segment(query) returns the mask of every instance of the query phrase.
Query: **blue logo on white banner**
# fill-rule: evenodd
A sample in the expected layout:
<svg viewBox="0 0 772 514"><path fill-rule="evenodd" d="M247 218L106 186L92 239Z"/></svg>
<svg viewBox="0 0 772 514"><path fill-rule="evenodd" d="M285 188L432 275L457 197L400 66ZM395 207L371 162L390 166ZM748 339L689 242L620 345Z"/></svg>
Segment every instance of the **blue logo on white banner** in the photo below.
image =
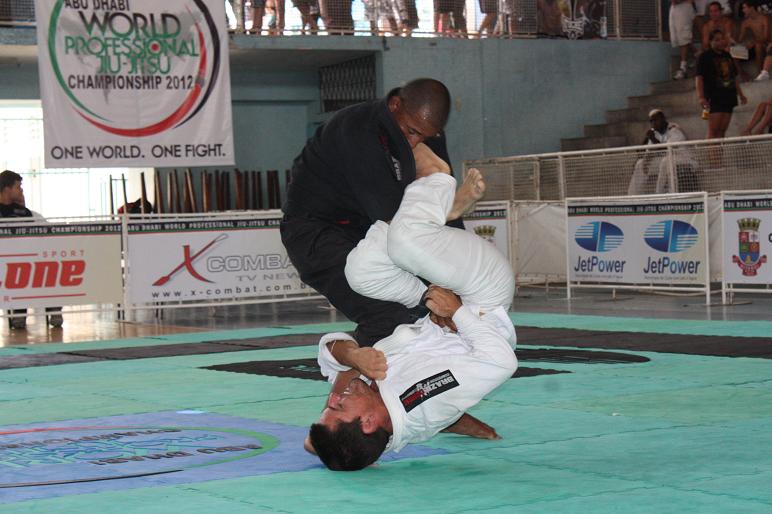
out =
<svg viewBox="0 0 772 514"><path fill-rule="evenodd" d="M644 239L647 245L653 249L661 252L670 253L675 253L682 252L691 248L698 242L699 238L698 230L689 223L677 220L665 220L653 224L648 227L644 234Z"/></svg>
<svg viewBox="0 0 772 514"><path fill-rule="evenodd" d="M576 230L575 239L578 245L586 250L594 252L606 252L611 251L617 248L623 243L624 235L621 229L615 225L607 222L596 221L582 225Z"/></svg>

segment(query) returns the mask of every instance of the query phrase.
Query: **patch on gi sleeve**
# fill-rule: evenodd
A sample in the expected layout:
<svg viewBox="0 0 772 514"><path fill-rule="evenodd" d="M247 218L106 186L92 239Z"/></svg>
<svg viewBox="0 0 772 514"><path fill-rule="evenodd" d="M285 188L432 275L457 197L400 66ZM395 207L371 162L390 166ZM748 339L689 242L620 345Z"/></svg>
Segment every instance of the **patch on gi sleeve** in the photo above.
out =
<svg viewBox="0 0 772 514"><path fill-rule="evenodd" d="M449 369L444 371L422 380L413 385L400 395L400 399L407 413L429 399L451 389L459 386L458 382Z"/></svg>

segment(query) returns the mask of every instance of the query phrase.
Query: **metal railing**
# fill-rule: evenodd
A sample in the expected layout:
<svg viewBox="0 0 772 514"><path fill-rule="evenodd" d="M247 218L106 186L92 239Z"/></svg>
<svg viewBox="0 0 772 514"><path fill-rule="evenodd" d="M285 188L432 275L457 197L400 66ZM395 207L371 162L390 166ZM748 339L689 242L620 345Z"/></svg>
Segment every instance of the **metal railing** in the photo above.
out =
<svg viewBox="0 0 772 514"><path fill-rule="evenodd" d="M711 193L729 190L772 189L772 135L761 135L654 145L532 155L465 161L464 170L474 167L482 170L487 182L486 200L560 200L573 197L611 196L704 191Z"/></svg>
<svg viewBox="0 0 772 514"><path fill-rule="evenodd" d="M491 37L512 37L557 36L550 33L550 27L579 27L612 39L661 39L659 2L655 0L614 0L591 2L587 0L316 0L300 0L291 3L287 0L224 0L229 27L236 32L259 33L263 35L336 34L403 36L407 35L458 37L476 36L488 13L495 23L485 35ZM35 24L34 0L0 0L0 26L27 26ZM254 21L261 17L259 30Z"/></svg>

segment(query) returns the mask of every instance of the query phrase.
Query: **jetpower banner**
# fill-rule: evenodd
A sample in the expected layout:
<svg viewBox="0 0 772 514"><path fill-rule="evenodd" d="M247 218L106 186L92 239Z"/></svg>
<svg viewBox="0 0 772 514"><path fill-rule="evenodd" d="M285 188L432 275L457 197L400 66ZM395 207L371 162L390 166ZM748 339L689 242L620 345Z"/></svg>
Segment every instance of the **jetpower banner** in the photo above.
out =
<svg viewBox="0 0 772 514"><path fill-rule="evenodd" d="M0 309L110 303L120 303L122 298L121 241L121 223L85 223L81 224L30 224L22 226L7 226L0 223Z"/></svg>
<svg viewBox="0 0 772 514"><path fill-rule="evenodd" d="M50 168L229 165L234 163L227 36L223 1L212 0L36 0L39 74L44 116L45 163Z"/></svg>
<svg viewBox="0 0 772 514"><path fill-rule="evenodd" d="M772 268L767 258L772 251L772 194L744 195L734 195L727 193L723 195L723 205L722 218L724 238L723 267L726 283L772 284Z"/></svg>
<svg viewBox="0 0 772 514"><path fill-rule="evenodd" d="M312 293L312 289L301 282L298 273L291 263L281 242L279 231L280 217L269 219L242 218L193 221L186 220L142 222L130 222L128 238L128 261L129 269L127 281L129 302L136 303L221 300Z"/></svg>
<svg viewBox="0 0 772 514"><path fill-rule="evenodd" d="M618 199L610 201L595 199L591 201L567 201L567 221L568 275L571 282L585 282L678 285L705 284L708 276L708 231L704 196L684 199L674 199L632 203Z"/></svg>

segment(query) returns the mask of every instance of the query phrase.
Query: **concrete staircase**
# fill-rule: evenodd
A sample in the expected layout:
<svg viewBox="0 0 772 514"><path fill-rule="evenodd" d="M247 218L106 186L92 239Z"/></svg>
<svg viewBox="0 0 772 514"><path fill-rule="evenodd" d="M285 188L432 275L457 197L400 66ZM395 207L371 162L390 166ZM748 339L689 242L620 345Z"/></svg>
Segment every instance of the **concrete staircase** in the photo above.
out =
<svg viewBox="0 0 772 514"><path fill-rule="evenodd" d="M651 83L649 95L628 97L628 107L623 109L610 110L605 113L606 123L584 126L584 137L561 139L561 151L574 151L637 145L643 141L645 132L649 129L648 112L655 107L664 111L669 121L677 123L691 140L703 139L707 133L707 122L701 119L701 109L698 104L695 90L694 79L690 77L683 80ZM760 101L772 98L772 81L743 83L741 87L748 98L748 104L736 108L726 136L738 136L745 127Z"/></svg>

